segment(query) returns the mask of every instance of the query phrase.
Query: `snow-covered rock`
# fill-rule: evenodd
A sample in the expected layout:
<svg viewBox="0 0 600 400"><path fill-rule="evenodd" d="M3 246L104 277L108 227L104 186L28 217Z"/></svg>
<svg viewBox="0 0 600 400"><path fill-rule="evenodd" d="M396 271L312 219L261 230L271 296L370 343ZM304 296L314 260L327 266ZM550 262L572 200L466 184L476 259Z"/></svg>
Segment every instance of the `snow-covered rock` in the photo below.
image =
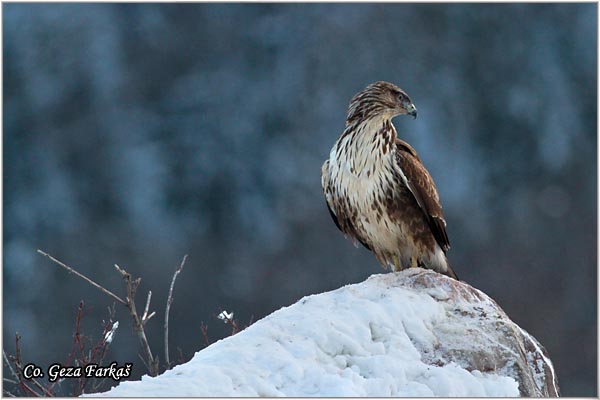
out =
<svg viewBox="0 0 600 400"><path fill-rule="evenodd" d="M151 397L156 396L292 396L296 397L319 396L447 396L474 397L496 396L557 396L559 392L557 380L551 361L539 342L509 319L496 303L485 294L463 282L458 282L438 273L421 269L410 269L402 272L373 275L364 282L346 286L330 292L305 297L291 306L280 309L236 335L217 342L199 352L187 363L176 367L155 378L144 376L141 381L124 382L102 395L114 397L125 396Z"/></svg>

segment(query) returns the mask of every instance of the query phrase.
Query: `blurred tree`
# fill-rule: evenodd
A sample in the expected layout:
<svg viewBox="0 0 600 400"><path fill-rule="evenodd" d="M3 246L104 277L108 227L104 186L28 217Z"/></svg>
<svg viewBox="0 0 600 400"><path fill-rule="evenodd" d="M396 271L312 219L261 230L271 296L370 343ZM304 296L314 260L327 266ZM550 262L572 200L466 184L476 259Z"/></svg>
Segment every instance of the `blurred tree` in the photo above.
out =
<svg viewBox="0 0 600 400"><path fill-rule="evenodd" d="M448 255L460 276L496 299L511 317L548 347L566 396L596 396L596 285L597 5L591 4L6 4L3 9L4 65L4 347L17 329L34 360L41 365L62 360L70 341L72 315L60 311L73 308L82 298L95 307L89 320L101 320L107 302L45 262L34 250L40 247L111 287L118 284L111 265L118 263L143 279L142 287L153 290L156 304L165 303L170 274L185 252L190 256L171 314L171 341L189 355L202 347L201 322L207 322L214 338L227 332L212 316L224 309L233 310L240 321L259 318L308 294L329 290L382 271L368 252L350 247L330 221L320 189L319 170L331 146L343 128L347 103L353 94L375 80L386 79L404 87L419 108L419 120L395 120L400 135L414 145L435 179L443 199L452 249ZM116 361L136 361L134 338L124 329L117 334L112 348ZM160 324L149 323L149 336L160 346Z"/></svg>

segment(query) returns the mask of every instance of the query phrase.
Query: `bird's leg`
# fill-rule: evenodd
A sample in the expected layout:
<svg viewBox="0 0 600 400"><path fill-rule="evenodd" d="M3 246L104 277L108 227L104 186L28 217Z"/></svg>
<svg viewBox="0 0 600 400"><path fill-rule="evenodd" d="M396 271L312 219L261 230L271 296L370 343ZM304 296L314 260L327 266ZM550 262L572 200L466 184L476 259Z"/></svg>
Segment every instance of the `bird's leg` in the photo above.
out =
<svg viewBox="0 0 600 400"><path fill-rule="evenodd" d="M418 266L418 262L416 258L417 257L411 257L411 267L413 268L417 268Z"/></svg>
<svg viewBox="0 0 600 400"><path fill-rule="evenodd" d="M394 270L395 272L402 271L402 266L398 256L397 255L393 255L392 257L394 265Z"/></svg>

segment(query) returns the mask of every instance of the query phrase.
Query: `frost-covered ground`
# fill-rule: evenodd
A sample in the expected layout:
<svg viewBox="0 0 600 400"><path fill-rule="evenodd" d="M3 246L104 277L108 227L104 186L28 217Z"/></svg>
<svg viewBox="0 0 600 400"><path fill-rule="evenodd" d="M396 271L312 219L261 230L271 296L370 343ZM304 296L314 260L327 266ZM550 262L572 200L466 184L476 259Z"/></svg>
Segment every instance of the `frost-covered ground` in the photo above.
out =
<svg viewBox="0 0 600 400"><path fill-rule="evenodd" d="M293 305L280 309L236 335L217 342L199 352L187 363L176 367L155 378L143 377L141 381L125 382L102 395L111 396L296 396L459 396L463 397L556 395L558 388L552 365L540 344L510 320L492 299L470 286L430 271L411 269L405 272L376 275L359 284L349 285L334 291L305 297Z"/></svg>

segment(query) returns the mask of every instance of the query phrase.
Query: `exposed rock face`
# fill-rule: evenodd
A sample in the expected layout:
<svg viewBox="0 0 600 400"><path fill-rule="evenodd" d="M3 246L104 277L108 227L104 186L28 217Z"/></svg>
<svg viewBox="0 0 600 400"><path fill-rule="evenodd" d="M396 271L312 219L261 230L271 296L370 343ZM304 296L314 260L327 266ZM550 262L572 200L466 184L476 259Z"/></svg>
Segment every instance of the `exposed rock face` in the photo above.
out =
<svg viewBox="0 0 600 400"><path fill-rule="evenodd" d="M463 282L459 282L432 271L415 268L397 273L374 275L362 283L346 286L330 292L305 297L293 305L276 311L236 335L220 341L197 353L192 360L155 378L144 377L138 382L125 382L103 395L113 396L197 396L292 396L297 397L320 396L395 396L494 397L507 396L550 397L559 395L558 382L548 355L540 343L509 319L497 304L482 292Z"/></svg>
<svg viewBox="0 0 600 400"><path fill-rule="evenodd" d="M425 363L440 365L455 362L469 371L493 372L505 376L510 376L518 382L520 395L526 397L559 397L559 388L554 368L546 350L536 339L512 321L494 301L482 292L463 282L459 282L429 271L417 270L408 272L397 280L396 284L429 293L437 302L443 303L446 310L446 319L431 330L439 333L437 342L418 345ZM455 328L463 325L464 330L455 330Z"/></svg>

